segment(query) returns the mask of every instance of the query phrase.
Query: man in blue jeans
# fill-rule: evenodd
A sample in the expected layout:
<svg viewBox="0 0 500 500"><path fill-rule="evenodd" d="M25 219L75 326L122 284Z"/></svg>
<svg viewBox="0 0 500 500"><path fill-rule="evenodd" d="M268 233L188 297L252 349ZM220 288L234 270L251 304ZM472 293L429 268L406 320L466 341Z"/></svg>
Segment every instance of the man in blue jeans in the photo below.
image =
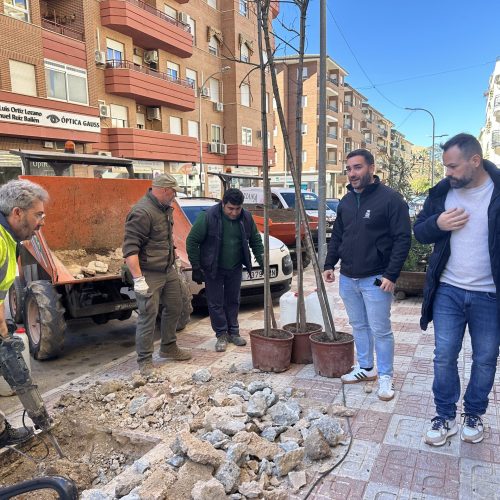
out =
<svg viewBox="0 0 500 500"><path fill-rule="evenodd" d="M496 295L500 279L500 170L492 163L483 159L481 147L475 136L461 133L448 140L442 147L446 177L431 189L414 226L415 237L422 243L434 243L434 249L427 272L422 309L421 326L424 331L430 321L434 322L435 346L433 391L437 414L425 436L425 443L436 446L444 445L448 437L458 433L456 419L457 403L460 396L460 382L457 363L467 325L472 345L472 368L463 403L461 440L476 444L484 439L482 417L488 407L488 396L494 382L500 341L500 308Z"/></svg>
<svg viewBox="0 0 500 500"><path fill-rule="evenodd" d="M374 172L374 156L366 149L357 149L348 154L346 170L350 183L348 187L349 193L343 197L337 208L337 215L329 245L323 273L326 282L335 281L334 266L341 259L339 290L353 330L358 362L349 373L341 377L342 382L348 384L377 379L378 369L379 382L378 397L385 402L394 398L393 377L394 339L390 319L391 304L396 281L408 254L411 243L411 228L408 206L399 193L382 184ZM377 356L377 371L374 367L374 348Z"/></svg>

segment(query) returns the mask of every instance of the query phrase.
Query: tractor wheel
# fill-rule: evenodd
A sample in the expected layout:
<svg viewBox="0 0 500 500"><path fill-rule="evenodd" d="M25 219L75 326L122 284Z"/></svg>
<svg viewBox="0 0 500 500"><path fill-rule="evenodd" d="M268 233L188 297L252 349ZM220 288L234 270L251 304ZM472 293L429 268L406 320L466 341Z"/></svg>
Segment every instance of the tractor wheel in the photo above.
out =
<svg viewBox="0 0 500 500"><path fill-rule="evenodd" d="M185 273L180 270L178 270L181 293L182 301L182 308L180 317L179 317L176 329L177 331L181 331L186 327L190 320L190 316L193 311L192 302L192 294L190 290L189 285Z"/></svg>
<svg viewBox="0 0 500 500"><path fill-rule="evenodd" d="M24 323L30 346L30 351L36 360L46 360L58 356L63 350L65 328L64 309L60 300L60 296L56 291L51 282L43 280L31 282L27 287L24 308Z"/></svg>
<svg viewBox="0 0 500 500"><path fill-rule="evenodd" d="M9 307L11 316L13 320L17 323L23 323L23 313L25 294L25 282L21 278L17 276L8 292L9 296Z"/></svg>

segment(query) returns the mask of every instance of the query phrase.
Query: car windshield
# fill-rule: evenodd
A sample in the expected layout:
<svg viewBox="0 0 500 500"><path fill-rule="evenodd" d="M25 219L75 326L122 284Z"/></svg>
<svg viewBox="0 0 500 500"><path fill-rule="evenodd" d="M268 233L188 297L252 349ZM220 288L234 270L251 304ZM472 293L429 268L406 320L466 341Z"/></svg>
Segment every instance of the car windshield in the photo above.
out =
<svg viewBox="0 0 500 500"><path fill-rule="evenodd" d="M328 208L336 212L337 212L337 209L339 202L338 200L326 200L326 205L327 203Z"/></svg>
<svg viewBox="0 0 500 500"><path fill-rule="evenodd" d="M316 194L312 193L302 193L302 197L304 204L305 210L318 210L318 198ZM287 193L281 193L282 197L290 208L295 208L295 193L291 192Z"/></svg>
<svg viewBox="0 0 500 500"><path fill-rule="evenodd" d="M209 209L212 205L199 206L195 206L185 205L186 206L181 206L181 208L186 216L189 220L191 224L195 224L194 223L199 214L200 213Z"/></svg>

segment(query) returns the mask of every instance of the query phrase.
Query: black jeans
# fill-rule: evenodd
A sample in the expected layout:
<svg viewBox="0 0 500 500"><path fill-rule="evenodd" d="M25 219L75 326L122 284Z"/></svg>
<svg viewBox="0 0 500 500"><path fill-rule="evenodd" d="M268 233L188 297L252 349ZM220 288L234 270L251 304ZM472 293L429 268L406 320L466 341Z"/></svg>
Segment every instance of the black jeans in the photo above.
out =
<svg viewBox="0 0 500 500"><path fill-rule="evenodd" d="M240 303L240 294L242 275L242 268L238 267L231 270L219 268L214 279L205 273L205 286L207 303L212 327L218 337L225 334L238 335L239 333L238 315Z"/></svg>

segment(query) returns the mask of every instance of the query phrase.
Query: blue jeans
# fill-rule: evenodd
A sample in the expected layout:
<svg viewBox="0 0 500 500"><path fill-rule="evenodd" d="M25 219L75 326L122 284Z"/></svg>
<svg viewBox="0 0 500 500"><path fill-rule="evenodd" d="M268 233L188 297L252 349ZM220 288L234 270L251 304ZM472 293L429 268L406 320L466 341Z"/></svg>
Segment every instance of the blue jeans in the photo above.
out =
<svg viewBox="0 0 500 500"><path fill-rule="evenodd" d="M345 306L353 332L358 362L361 367L365 368L374 367L374 348L377 355L377 370L379 375L386 375L393 376L394 340L390 319L392 299L392 294L383 291L373 283L376 278L382 279L381 274L365 278L348 278L340 273L339 292Z"/></svg>
<svg viewBox="0 0 500 500"><path fill-rule="evenodd" d="M242 268L239 266L230 270L219 268L214 279L207 273L205 275L205 288L207 304L212 327L217 337L227 334L232 335L239 335L239 329L238 316L240 304L240 293L242 277Z"/></svg>
<svg viewBox="0 0 500 500"><path fill-rule="evenodd" d="M466 325L468 325L472 348L472 365L470 379L464 397L464 412L480 416L485 413L488 405L488 396L494 382L500 341L500 328L496 300L496 294L492 293L470 291L441 283L436 292L433 307L433 317L435 337L433 392L437 415L449 419L455 418L460 392L460 381L457 364L463 341Z"/></svg>

